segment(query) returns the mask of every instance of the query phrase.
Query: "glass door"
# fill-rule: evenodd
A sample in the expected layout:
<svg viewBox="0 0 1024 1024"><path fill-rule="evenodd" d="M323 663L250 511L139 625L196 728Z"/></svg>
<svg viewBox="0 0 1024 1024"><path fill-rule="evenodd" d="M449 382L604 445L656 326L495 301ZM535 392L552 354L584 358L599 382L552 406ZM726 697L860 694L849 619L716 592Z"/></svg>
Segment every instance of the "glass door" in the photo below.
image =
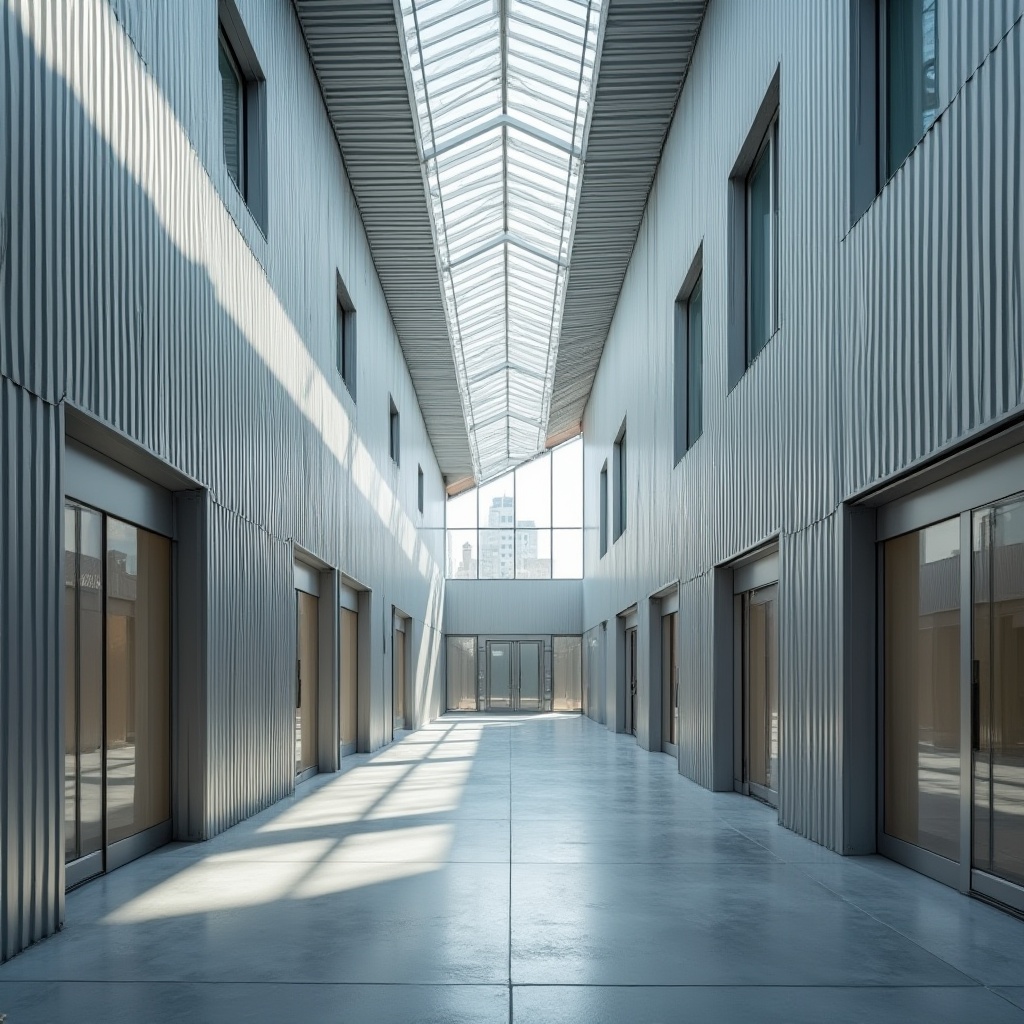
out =
<svg viewBox="0 0 1024 1024"><path fill-rule="evenodd" d="M73 502L65 504L64 692L65 770L65 854L67 887L133 859L170 840L170 541L164 537Z"/></svg>
<svg viewBox="0 0 1024 1024"><path fill-rule="evenodd" d="M295 768L297 777L314 774L318 765L317 730L318 680L319 669L318 652L318 598L302 591L297 591L297 643L295 737Z"/></svg>
<svg viewBox="0 0 1024 1024"><path fill-rule="evenodd" d="M1024 496L1018 496L973 513L973 629L971 686L972 830L972 888L1024 910ZM1011 885L993 886L995 879Z"/></svg>
<svg viewBox="0 0 1024 1024"><path fill-rule="evenodd" d="M517 698L515 706L517 710L532 711L542 710L543 704L543 645L541 641L520 641L515 644L518 666L518 693L513 695Z"/></svg>
<svg viewBox="0 0 1024 1024"><path fill-rule="evenodd" d="M626 676L627 698L626 707L628 718L626 725L626 730L636 737L637 730L637 629L635 626L625 630L626 650Z"/></svg>
<svg viewBox="0 0 1024 1024"><path fill-rule="evenodd" d="M662 616L662 743L664 752L675 754L678 741L678 676L676 630L678 616L675 612Z"/></svg>
<svg viewBox="0 0 1024 1024"><path fill-rule="evenodd" d="M339 614L339 629L340 641L339 664L340 673L339 728L342 756L356 752L357 747L358 677L358 634L359 620L357 612L341 607Z"/></svg>
<svg viewBox="0 0 1024 1024"><path fill-rule="evenodd" d="M745 778L751 794L773 806L778 802L779 728L777 617L778 585L773 584L744 594L744 688Z"/></svg>
<svg viewBox="0 0 1024 1024"><path fill-rule="evenodd" d="M487 684L487 710L512 710L512 643L507 641L487 641L487 652L486 676Z"/></svg>

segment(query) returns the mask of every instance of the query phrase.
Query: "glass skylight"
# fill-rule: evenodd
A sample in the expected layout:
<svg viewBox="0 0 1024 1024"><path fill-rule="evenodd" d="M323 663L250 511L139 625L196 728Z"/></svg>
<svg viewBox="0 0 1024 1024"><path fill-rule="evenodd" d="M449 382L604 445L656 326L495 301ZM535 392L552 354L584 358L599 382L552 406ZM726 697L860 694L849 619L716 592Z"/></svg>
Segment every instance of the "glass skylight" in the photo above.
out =
<svg viewBox="0 0 1024 1024"><path fill-rule="evenodd" d="M406 57L411 77L420 148L433 219L435 244L455 365L477 481L486 481L534 456L544 448L590 105L593 94L600 24L605 0L400 0Z"/></svg>

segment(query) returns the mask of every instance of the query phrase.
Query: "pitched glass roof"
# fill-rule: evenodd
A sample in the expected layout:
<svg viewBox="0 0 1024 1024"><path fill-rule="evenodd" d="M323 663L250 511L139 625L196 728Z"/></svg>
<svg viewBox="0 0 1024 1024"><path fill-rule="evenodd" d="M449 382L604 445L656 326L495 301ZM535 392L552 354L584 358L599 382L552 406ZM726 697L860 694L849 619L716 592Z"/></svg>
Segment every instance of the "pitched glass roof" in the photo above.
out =
<svg viewBox="0 0 1024 1024"><path fill-rule="evenodd" d="M491 479L544 448L590 106L594 90L599 33L605 0L398 0L418 126L418 139L433 220L436 252L458 382L478 481Z"/></svg>

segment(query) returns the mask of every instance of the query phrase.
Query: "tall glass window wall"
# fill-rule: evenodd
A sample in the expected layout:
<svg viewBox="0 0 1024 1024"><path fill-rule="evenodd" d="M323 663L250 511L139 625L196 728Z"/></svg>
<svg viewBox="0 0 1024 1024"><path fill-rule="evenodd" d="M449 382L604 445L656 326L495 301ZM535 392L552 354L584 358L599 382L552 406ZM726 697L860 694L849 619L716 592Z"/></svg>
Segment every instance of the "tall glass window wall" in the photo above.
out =
<svg viewBox="0 0 1024 1024"><path fill-rule="evenodd" d="M451 579L568 579L583 578L583 443L580 437L559 446L503 476L448 500L446 511L447 576Z"/></svg>

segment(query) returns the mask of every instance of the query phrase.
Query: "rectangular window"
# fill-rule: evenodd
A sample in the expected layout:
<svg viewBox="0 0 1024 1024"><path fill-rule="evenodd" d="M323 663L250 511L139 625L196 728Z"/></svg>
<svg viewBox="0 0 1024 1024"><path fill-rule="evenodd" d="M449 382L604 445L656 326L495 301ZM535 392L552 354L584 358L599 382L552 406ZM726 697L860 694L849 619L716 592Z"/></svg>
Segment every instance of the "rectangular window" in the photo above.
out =
<svg viewBox="0 0 1024 1024"><path fill-rule="evenodd" d="M777 114L769 127L747 178L746 187L747 238L746 255L747 366L754 361L778 329L778 236L779 224L778 151L778 119Z"/></svg>
<svg viewBox="0 0 1024 1024"><path fill-rule="evenodd" d="M400 416L396 406L392 397L390 401L389 434L389 455L396 465L400 465Z"/></svg>
<svg viewBox="0 0 1024 1024"><path fill-rule="evenodd" d="M219 65L222 95L222 121L224 156L229 175L243 197L246 193L245 158L245 83L233 50L222 29L219 40Z"/></svg>
<svg viewBox="0 0 1024 1024"><path fill-rule="evenodd" d="M608 466L606 461L600 472L599 516L600 546L600 557L606 555L608 548Z"/></svg>
<svg viewBox="0 0 1024 1024"><path fill-rule="evenodd" d="M880 132L880 150L884 153L883 182L894 173L921 139L935 120L939 111L936 0L885 0L882 30L885 57L883 62L885 85L882 91L885 98L884 123Z"/></svg>
<svg viewBox="0 0 1024 1024"><path fill-rule="evenodd" d="M613 540L617 540L625 530L627 521L627 513L626 464L627 460L626 447L626 430L624 422L614 446L614 479L615 499L613 504L614 526Z"/></svg>
<svg viewBox="0 0 1024 1024"><path fill-rule="evenodd" d="M220 82L223 154L229 176L262 231L266 233L267 223L266 119L265 78L233 0L219 0L218 66Z"/></svg>
<svg viewBox="0 0 1024 1024"><path fill-rule="evenodd" d="M674 371L674 456L676 465L702 433L703 358L702 333L702 281L699 253L676 302L675 317Z"/></svg>
<svg viewBox="0 0 1024 1024"><path fill-rule="evenodd" d="M424 474L421 466L417 466L417 503L418 511L422 514L424 511Z"/></svg>
<svg viewBox="0 0 1024 1024"><path fill-rule="evenodd" d="M336 277L337 302L336 309L337 354L337 366L342 380L354 401L356 397L356 319L355 308L339 273Z"/></svg>

